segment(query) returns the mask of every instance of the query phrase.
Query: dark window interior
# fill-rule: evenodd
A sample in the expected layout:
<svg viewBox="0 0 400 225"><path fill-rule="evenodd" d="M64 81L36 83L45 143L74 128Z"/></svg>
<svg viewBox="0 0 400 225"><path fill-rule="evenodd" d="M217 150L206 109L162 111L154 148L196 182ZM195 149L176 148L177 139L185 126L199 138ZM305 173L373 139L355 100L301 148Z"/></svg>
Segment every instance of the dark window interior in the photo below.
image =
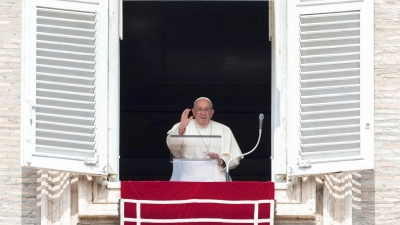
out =
<svg viewBox="0 0 400 225"><path fill-rule="evenodd" d="M230 127L243 153L249 151L255 146L258 136L258 117L261 112L265 115L263 134L259 147L254 152L246 157L236 169L230 171L233 180L248 180L263 181L270 180L271 168L270 157L271 73L271 46L268 36L268 2L254 1L249 2L205 1L184 2L180 1L165 2L161 1L140 2L136 1L124 1L123 23L124 39L120 42L121 64L120 170L120 180L169 180L172 172L172 166L169 161L169 151L165 143L167 131L180 120L181 113L186 108L192 108L194 100L202 95L208 97L213 101L215 112L213 119Z"/></svg>

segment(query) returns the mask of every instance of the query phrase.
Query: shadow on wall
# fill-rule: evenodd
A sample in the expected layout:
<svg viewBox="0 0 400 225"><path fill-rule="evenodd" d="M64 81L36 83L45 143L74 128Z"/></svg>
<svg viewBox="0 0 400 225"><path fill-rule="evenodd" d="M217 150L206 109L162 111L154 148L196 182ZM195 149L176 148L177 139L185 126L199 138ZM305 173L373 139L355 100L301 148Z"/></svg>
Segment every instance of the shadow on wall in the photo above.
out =
<svg viewBox="0 0 400 225"><path fill-rule="evenodd" d="M345 173L338 173L324 176L323 199L323 224L350 224L352 217L351 213L352 201L352 175ZM343 213L336 213L341 211Z"/></svg>
<svg viewBox="0 0 400 225"><path fill-rule="evenodd" d="M365 224L365 221L374 221L375 217L373 207L375 203L373 186L374 185L372 180L370 191L365 192L366 188L364 185L362 188L360 181L362 176L358 173L351 174L345 173L335 173L316 177L317 184L316 189L316 224ZM371 202L372 210L366 210L364 199L367 199Z"/></svg>
<svg viewBox="0 0 400 225"><path fill-rule="evenodd" d="M77 199L77 191L71 191L71 189L77 190L78 181L78 177L70 177L70 173L62 172L41 170L37 172L40 174L38 181L37 194L38 192L37 203L39 210L39 214L44 213L47 215L41 215L42 219L40 224L77 224L78 208L78 201L73 201L73 199Z"/></svg>
<svg viewBox="0 0 400 225"><path fill-rule="evenodd" d="M352 185L353 193L352 212L353 224L371 224L371 225L375 224L375 208L376 204L375 195L375 171L367 171L369 172L355 173L352 174Z"/></svg>
<svg viewBox="0 0 400 225"><path fill-rule="evenodd" d="M41 209L40 204L41 198L40 175L38 170L34 169L25 168L21 168L22 173L21 176L22 177L21 182L21 199L20 203L21 211L21 224L41 224Z"/></svg>

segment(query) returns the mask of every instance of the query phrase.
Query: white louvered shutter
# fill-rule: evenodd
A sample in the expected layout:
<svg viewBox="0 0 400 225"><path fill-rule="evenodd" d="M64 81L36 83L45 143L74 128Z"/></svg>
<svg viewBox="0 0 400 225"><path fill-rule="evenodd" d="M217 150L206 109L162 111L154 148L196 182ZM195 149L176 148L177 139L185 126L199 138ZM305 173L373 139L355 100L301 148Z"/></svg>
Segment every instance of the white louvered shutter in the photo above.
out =
<svg viewBox="0 0 400 225"><path fill-rule="evenodd" d="M24 2L23 21L23 44L22 115L21 119L22 129L21 145L22 151L21 164L25 166L92 174L107 174L107 115L108 29L108 1L96 0L76 0L72 1L40 0L31 1L27 0Z"/></svg>
<svg viewBox="0 0 400 225"><path fill-rule="evenodd" d="M288 76L289 110L288 125L289 129L288 144L289 158L288 169L289 175L293 176L373 169L373 110L374 94L373 27L373 0L360 0L323 0L317 1L307 0L289 1L290 6L288 27L289 37Z"/></svg>

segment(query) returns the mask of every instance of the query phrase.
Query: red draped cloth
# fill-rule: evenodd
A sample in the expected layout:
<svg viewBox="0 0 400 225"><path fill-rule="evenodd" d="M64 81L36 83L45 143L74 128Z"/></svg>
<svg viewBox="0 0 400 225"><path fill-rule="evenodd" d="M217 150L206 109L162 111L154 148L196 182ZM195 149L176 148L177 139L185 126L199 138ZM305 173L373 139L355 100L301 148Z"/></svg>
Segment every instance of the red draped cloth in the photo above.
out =
<svg viewBox="0 0 400 225"><path fill-rule="evenodd" d="M166 181L138 182L127 181L121 182L122 216L124 218L137 220L129 222L125 221L124 225L130 225L137 224L139 218L141 224L165 224L169 219L169 224L213 224L222 223L231 220L228 224L254 224L247 221L256 219L259 224L271 224L264 219L273 219L273 212L271 216L271 207L273 207L274 193L274 182L174 182ZM158 222L154 219L161 219ZM179 222L177 219L184 219ZM137 207L139 202L141 207ZM175 219L174 222L170 219Z"/></svg>

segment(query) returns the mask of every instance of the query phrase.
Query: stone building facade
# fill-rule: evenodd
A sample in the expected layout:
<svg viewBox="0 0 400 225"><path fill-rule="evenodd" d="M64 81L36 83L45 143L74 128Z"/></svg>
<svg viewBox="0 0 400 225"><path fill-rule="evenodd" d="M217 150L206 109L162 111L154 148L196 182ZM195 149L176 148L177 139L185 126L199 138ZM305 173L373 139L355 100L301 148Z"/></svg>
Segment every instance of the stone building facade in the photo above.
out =
<svg viewBox="0 0 400 225"><path fill-rule="evenodd" d="M27 224L83 224L87 223L98 224L102 223L111 224L118 224L118 207L116 202L111 202L105 207L89 208L90 203L85 203L85 188L92 187L91 191L97 188L97 183L89 176L77 175L60 172L53 172L22 168L20 164L20 129L21 101L20 97L21 89L21 22L22 0L1 0L0 5L0 186L0 223L4 225ZM295 218L277 217L276 224L320 224L324 221L331 221L330 224L400 224L400 199L399 195L400 189L400 56L400 2L393 0L374 0L374 43L375 51L374 60L375 88L374 92L375 124L375 167L373 171L354 173L349 183L349 177L342 174L330 176L326 176L324 180L339 184L338 199L331 199L331 202L322 202L327 199L320 196L329 194L329 190L317 176L316 183L316 207L314 216ZM351 203L350 220L343 220L350 215L329 214L339 208L329 209L323 206L336 205L336 201L348 208ZM347 195L349 186L352 188L350 202ZM99 187L99 196L103 190ZM330 216L329 220L323 219Z"/></svg>

